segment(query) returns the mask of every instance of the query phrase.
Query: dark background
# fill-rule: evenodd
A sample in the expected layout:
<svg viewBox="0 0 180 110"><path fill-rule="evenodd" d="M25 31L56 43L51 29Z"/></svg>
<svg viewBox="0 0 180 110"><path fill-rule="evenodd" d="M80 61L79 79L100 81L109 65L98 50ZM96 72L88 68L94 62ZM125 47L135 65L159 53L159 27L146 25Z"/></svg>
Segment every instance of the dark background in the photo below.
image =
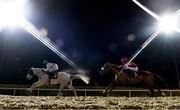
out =
<svg viewBox="0 0 180 110"><path fill-rule="evenodd" d="M56 45L59 49L66 53L73 62L82 68L88 69L92 78L101 85L107 85L112 79L112 75L100 76L98 72L105 62L109 62L121 65L120 61L122 57L129 57L136 51L155 29L158 21L152 17L133 3L131 0L29 0L24 8L26 18L39 29L44 28L48 30L48 36ZM30 67L46 67L43 63L44 60L57 63L60 67L61 70L71 68L73 67L70 66L54 53L35 38L20 28L16 27L17 28L9 28L0 33L0 83L7 84L32 84L33 81L27 81L25 78ZM175 32L169 35L162 33L156 38L138 55L134 61L138 64L140 70L148 70L154 72L164 78L170 87L178 87L178 76L180 68L180 57L179 53L180 45L179 46L180 38L180 34ZM143 4L156 13L162 15L167 12L172 13L179 9L180 3L178 0L138 0ZM136 38L131 41L127 39L132 37Z"/></svg>

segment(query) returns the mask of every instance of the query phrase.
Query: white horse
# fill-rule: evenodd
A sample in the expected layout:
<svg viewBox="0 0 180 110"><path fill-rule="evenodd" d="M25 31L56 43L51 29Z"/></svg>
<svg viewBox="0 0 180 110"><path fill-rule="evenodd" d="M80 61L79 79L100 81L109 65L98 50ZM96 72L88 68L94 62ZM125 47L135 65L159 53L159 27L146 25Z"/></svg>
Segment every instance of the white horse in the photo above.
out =
<svg viewBox="0 0 180 110"><path fill-rule="evenodd" d="M56 79L50 79L50 83L51 85L55 85L59 84L60 86L59 90L59 94L58 94L59 96L63 94L61 93L64 87L66 86L73 91L75 96L77 96L76 90L75 89L72 85L72 80L75 79L80 79L86 83L87 85L89 82L90 78L88 76L80 74L74 75L69 74L66 72L58 72L58 75ZM32 85L28 90L32 93L33 89L37 87L39 87L43 85L49 85L49 78L48 73L47 75L45 71L43 71L43 68L33 68L33 67L28 71L28 75L26 77L29 81L33 76L34 75L38 76L39 80L40 81L38 81L33 84Z"/></svg>

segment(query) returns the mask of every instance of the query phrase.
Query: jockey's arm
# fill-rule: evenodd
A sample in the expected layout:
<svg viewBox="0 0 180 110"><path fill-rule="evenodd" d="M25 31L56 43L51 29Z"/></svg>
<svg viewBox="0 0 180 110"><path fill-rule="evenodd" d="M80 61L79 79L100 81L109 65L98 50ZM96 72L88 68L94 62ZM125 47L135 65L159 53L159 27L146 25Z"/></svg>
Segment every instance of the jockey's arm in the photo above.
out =
<svg viewBox="0 0 180 110"><path fill-rule="evenodd" d="M124 65L120 65L120 66L117 67L119 68L124 67L122 66Z"/></svg>
<svg viewBox="0 0 180 110"><path fill-rule="evenodd" d="M57 64L53 63L48 63L47 66L47 70L50 71L57 71L59 68Z"/></svg>
<svg viewBox="0 0 180 110"><path fill-rule="evenodd" d="M127 66L127 68L133 71L137 71L136 72L138 71L138 67L131 67Z"/></svg>
<svg viewBox="0 0 180 110"><path fill-rule="evenodd" d="M54 67L53 67L56 72L59 68L57 64L54 64Z"/></svg>

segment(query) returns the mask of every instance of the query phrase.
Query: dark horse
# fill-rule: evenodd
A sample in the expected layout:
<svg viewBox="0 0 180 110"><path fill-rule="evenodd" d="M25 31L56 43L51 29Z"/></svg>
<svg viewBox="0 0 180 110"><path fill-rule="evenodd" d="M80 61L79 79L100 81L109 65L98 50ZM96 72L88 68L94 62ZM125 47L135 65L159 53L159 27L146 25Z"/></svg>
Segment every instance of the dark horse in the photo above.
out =
<svg viewBox="0 0 180 110"><path fill-rule="evenodd" d="M155 83L157 80L162 82L162 78L154 73L147 71L142 71L138 72L138 76L133 78L130 78L126 73L122 71L121 70L123 69L121 68L120 68L116 65L110 63L106 63L101 69L100 74L108 73L112 73L115 74L115 78L112 82L106 89L103 93L105 95L109 94L112 90L113 89L118 85L120 84L120 85L125 87L127 86L131 86L131 85L139 83L143 85L144 87L149 89L150 91L150 96L154 96L154 89L157 89L159 94L161 95L165 95L166 94L162 93L160 89ZM121 71L121 73L119 72Z"/></svg>

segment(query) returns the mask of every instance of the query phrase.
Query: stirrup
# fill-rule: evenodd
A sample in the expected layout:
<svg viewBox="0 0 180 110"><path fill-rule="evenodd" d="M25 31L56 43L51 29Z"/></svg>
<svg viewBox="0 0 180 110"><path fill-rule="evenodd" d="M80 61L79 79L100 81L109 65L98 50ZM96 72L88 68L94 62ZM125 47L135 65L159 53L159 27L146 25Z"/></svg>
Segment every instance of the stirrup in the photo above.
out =
<svg viewBox="0 0 180 110"><path fill-rule="evenodd" d="M138 76L136 72L134 75L136 78Z"/></svg>

